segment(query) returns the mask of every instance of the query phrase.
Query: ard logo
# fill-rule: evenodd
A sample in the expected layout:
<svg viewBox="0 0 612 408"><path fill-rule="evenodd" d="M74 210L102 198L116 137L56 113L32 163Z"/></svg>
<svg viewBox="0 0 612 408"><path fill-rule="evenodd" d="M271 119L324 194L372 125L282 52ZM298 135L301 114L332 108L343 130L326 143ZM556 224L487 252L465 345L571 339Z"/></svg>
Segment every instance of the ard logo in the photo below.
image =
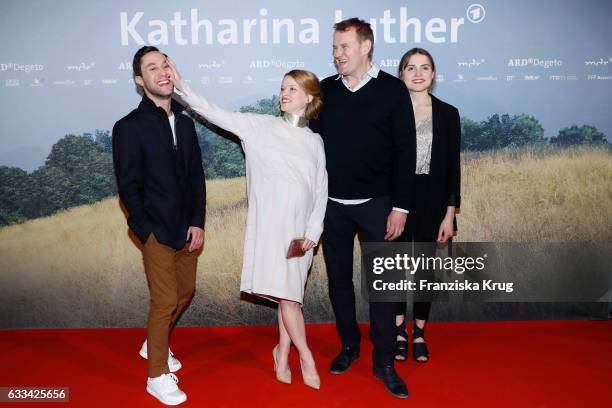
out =
<svg viewBox="0 0 612 408"><path fill-rule="evenodd" d="M132 69L132 65L131 62L121 62L119 65L119 70L130 70Z"/></svg>

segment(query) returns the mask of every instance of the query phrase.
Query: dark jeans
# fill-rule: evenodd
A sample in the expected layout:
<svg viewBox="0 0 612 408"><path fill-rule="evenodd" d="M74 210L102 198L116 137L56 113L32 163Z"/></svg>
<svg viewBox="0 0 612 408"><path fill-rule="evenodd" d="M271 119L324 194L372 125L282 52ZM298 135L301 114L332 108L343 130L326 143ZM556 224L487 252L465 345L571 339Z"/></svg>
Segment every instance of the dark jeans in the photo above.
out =
<svg viewBox="0 0 612 408"><path fill-rule="evenodd" d="M434 256L435 254L437 236L440 224L442 220L439 214L434 214L428 201L429 193L429 185L430 179L429 175L416 175L414 179L413 192L413 200L403 234L397 241L404 242L416 242L423 243L430 242L433 244L424 248L424 256ZM428 320L431 307L431 302L415 301L413 304L413 319ZM406 302L401 302L397 304L396 315L402 315L406 313ZM420 273L417 271L417 279Z"/></svg>
<svg viewBox="0 0 612 408"><path fill-rule="evenodd" d="M353 255L355 234L358 233L360 242L383 242L388 218L391 208L391 201L389 197L379 197L357 205L345 205L329 200L324 222L323 245L329 283L329 295L336 319L336 325L343 347L360 348L360 334L356 318L355 296L353 281ZM397 309L397 303L381 302L369 302L371 338L374 344L372 357L375 368L387 364L393 364L395 343L395 316Z"/></svg>

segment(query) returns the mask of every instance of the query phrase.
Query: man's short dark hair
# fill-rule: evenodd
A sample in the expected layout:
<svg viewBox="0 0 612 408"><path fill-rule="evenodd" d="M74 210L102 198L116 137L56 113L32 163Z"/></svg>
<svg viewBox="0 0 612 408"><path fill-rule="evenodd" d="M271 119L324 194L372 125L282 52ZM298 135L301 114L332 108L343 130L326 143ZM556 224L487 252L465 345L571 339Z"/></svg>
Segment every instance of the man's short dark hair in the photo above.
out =
<svg viewBox="0 0 612 408"><path fill-rule="evenodd" d="M372 61L374 46L374 36L373 31L369 23L365 21L358 18L354 17L339 22L334 25L334 30L338 32L345 32L351 28L355 29L359 42L361 43L369 39L371 43L371 48L368 57Z"/></svg>
<svg viewBox="0 0 612 408"><path fill-rule="evenodd" d="M150 52L160 52L158 48L153 46L143 46L138 50L134 56L132 65L133 69L133 76L142 76L141 64L141 60L143 56Z"/></svg>

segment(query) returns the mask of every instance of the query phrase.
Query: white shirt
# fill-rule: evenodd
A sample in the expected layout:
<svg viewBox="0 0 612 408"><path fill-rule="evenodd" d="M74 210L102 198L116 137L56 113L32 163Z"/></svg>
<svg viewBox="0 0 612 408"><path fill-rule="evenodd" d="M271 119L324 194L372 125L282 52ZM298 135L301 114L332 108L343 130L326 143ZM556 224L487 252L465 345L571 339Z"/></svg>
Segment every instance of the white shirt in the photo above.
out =
<svg viewBox="0 0 612 408"><path fill-rule="evenodd" d="M349 91L353 92L357 91L367 84L372 78L377 78L380 68L376 64L372 63L370 68L355 87L351 87L348 83L343 74L339 74L336 80L341 79L343 83Z"/></svg>
<svg viewBox="0 0 612 408"><path fill-rule="evenodd" d="M169 123L172 131L174 145L175 147L177 146L177 142L175 129L174 114L170 115L172 116L168 116Z"/></svg>

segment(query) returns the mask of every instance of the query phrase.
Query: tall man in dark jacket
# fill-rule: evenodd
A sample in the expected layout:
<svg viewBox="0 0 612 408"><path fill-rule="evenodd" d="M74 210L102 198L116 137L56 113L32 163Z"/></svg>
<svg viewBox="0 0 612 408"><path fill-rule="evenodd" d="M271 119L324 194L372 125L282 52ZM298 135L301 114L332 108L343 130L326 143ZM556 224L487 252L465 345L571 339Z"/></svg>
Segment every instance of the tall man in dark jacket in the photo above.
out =
<svg viewBox="0 0 612 408"><path fill-rule="evenodd" d="M333 42L334 60L339 74L324 79L321 83L324 99L323 111L316 120L311 121L311 128L320 134L324 141L329 182L329 199L324 223L323 246L329 280L329 292L343 349L331 364L331 372L337 375L347 371L360 354L360 334L356 319L355 298L353 283L353 243L357 231L361 242L378 242L394 240L402 234L406 219L416 159L416 135L412 105L406 86L398 79L382 71L372 61L374 35L369 24L355 18L336 23ZM370 302L371 336L374 344L373 357L374 376L383 380L388 391L400 398L408 397L407 386L394 370L394 354L396 334L394 313L395 303Z"/></svg>
<svg viewBox="0 0 612 408"><path fill-rule="evenodd" d="M169 337L179 318L194 295L198 251L204 243L204 231L206 190L200 150L193 121L181 113L182 107L172 100L173 88L165 55L155 47L145 46L138 50L133 59L134 80L143 92L142 100L137 108L116 123L113 129L113 160L120 198L128 212L128 226L143 244L143 258L150 295L150 304L147 328L147 339L140 351L141 356L148 359L148 372L147 391L165 404L176 405L186 401L186 394L177 387L178 379L172 372L181 368L181 364L169 351Z"/></svg>

